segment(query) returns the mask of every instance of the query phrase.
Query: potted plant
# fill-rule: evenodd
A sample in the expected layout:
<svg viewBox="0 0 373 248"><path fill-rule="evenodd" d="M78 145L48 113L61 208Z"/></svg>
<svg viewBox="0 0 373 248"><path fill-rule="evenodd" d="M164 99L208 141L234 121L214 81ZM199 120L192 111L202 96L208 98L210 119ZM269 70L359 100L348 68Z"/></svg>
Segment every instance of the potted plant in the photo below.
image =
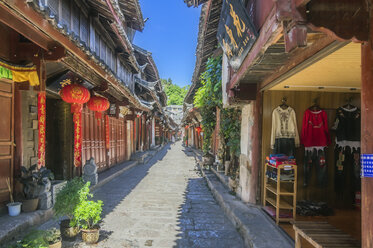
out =
<svg viewBox="0 0 373 248"><path fill-rule="evenodd" d="M39 199L39 195L44 192L50 190L50 184L51 171L43 167L38 170L36 165L32 165L29 169L23 166L21 167L22 175L20 180L23 185L23 189L24 195L26 199L22 203L22 212L31 212L36 210L38 205Z"/></svg>
<svg viewBox="0 0 373 248"><path fill-rule="evenodd" d="M80 203L75 210L74 214L79 224L82 228L82 237L83 241L87 244L93 244L98 242L99 236L99 229L98 223L101 219L102 208L103 202L99 200L97 201L85 200Z"/></svg>
<svg viewBox="0 0 373 248"><path fill-rule="evenodd" d="M18 241L17 242L17 243L9 247L12 248L49 248L48 243L45 239L45 231L39 230L33 230L25 236L22 240Z"/></svg>
<svg viewBox="0 0 373 248"><path fill-rule="evenodd" d="M49 248L60 248L62 247L62 243L61 234L60 230L59 230L55 228L51 228L45 232L45 239L48 243L49 244Z"/></svg>
<svg viewBox="0 0 373 248"><path fill-rule="evenodd" d="M22 203L18 202L14 202L13 196L13 192L10 184L10 180L11 179L7 178L6 181L10 196L10 200L11 202L7 204L8 210L10 216L17 216L19 215L21 211L21 207Z"/></svg>
<svg viewBox="0 0 373 248"><path fill-rule="evenodd" d="M73 238L78 234L79 230L76 219L74 215L75 209L80 202L87 199L89 192L89 184L85 184L81 178L74 178L66 183L66 185L57 193L56 197L56 201L53 208L55 212L55 217L60 218L67 217L67 219L62 220L60 223L60 227L61 233L63 238L69 239Z"/></svg>

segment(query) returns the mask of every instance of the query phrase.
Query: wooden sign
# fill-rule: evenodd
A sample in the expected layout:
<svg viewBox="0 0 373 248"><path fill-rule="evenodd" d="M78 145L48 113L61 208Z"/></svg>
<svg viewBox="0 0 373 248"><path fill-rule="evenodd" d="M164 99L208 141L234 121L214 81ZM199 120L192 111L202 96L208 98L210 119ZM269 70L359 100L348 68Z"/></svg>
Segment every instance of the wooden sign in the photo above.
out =
<svg viewBox="0 0 373 248"><path fill-rule="evenodd" d="M234 70L237 70L240 66L245 57L250 50L256 40L258 36L254 26L251 21L247 13L245 8L240 0L223 0L223 4L220 21L219 23L217 37L220 44L228 58L230 64Z"/></svg>

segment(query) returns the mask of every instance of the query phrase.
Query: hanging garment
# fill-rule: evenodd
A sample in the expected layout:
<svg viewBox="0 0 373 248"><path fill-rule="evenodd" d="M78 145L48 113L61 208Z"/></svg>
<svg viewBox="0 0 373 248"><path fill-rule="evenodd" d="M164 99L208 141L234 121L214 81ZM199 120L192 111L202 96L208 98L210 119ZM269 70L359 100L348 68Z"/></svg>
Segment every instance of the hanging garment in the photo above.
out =
<svg viewBox="0 0 373 248"><path fill-rule="evenodd" d="M356 107L349 109L343 107L337 108L336 119L333 129L337 130L336 131L336 144L341 147L349 146L355 148L360 148L361 130L361 118L360 109Z"/></svg>
<svg viewBox="0 0 373 248"><path fill-rule="evenodd" d="M295 156L295 147L296 147L294 138L276 138L274 147L273 152L277 154L285 154L289 156Z"/></svg>
<svg viewBox="0 0 373 248"><path fill-rule="evenodd" d="M271 144L271 148L275 149L275 153L281 153L289 155L294 155L295 147L299 147L299 137L298 133L296 117L294 109L290 107L283 109L279 106L275 108L272 114L272 121Z"/></svg>
<svg viewBox="0 0 373 248"><path fill-rule="evenodd" d="M331 143L327 120L327 115L324 110L314 111L307 109L304 114L301 135L301 143L306 147L326 147Z"/></svg>
<svg viewBox="0 0 373 248"><path fill-rule="evenodd" d="M350 195L349 199L355 199L355 192L359 192L361 188L360 171L360 148L342 147L337 145L335 148L335 155L334 186L335 192L338 193L340 198L344 197L346 193ZM350 191L346 192L349 187Z"/></svg>
<svg viewBox="0 0 373 248"><path fill-rule="evenodd" d="M306 150L305 154L304 173L304 187L308 186L310 181L312 169L314 167L316 168L317 180L317 185L320 187L326 187L327 185L327 167L325 155L325 150L320 150L314 149L312 150Z"/></svg>

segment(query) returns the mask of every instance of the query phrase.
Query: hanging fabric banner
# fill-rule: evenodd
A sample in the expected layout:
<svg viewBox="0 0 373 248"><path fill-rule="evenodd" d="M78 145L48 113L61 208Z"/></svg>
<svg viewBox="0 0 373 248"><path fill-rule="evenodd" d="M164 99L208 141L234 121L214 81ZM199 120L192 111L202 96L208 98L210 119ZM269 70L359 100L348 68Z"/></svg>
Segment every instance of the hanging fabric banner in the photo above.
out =
<svg viewBox="0 0 373 248"><path fill-rule="evenodd" d="M38 95L38 163L37 165L39 169L45 166L45 141L46 121L46 93L44 92L39 92Z"/></svg>
<svg viewBox="0 0 373 248"><path fill-rule="evenodd" d="M110 130L109 117L107 114L105 117L105 133L106 145L106 149L110 149Z"/></svg>
<svg viewBox="0 0 373 248"><path fill-rule="evenodd" d="M40 84L39 79L36 68L36 66L24 66L12 65L3 61L0 60L0 77L10 79L16 82L29 82L31 86L36 86Z"/></svg>
<svg viewBox="0 0 373 248"><path fill-rule="evenodd" d="M82 124L81 117L82 116L81 112L75 112L74 114L73 112L74 131L74 166L76 167L80 167L82 164L82 137L81 122Z"/></svg>

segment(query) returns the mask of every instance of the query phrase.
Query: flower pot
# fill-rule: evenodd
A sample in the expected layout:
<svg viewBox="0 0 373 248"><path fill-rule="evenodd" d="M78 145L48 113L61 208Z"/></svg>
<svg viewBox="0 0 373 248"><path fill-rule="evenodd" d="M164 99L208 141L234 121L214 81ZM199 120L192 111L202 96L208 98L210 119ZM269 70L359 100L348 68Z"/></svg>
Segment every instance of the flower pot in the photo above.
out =
<svg viewBox="0 0 373 248"><path fill-rule="evenodd" d="M36 199L32 199L24 200L22 202L22 211L25 212L32 212L36 210L38 206L39 200L39 198L34 198Z"/></svg>
<svg viewBox="0 0 373 248"><path fill-rule="evenodd" d="M93 244L97 243L97 242L99 238L99 228L95 229L82 229L82 237L83 241L87 244Z"/></svg>
<svg viewBox="0 0 373 248"><path fill-rule="evenodd" d="M61 240L53 244L49 244L49 248L61 248L62 247L62 243Z"/></svg>
<svg viewBox="0 0 373 248"><path fill-rule="evenodd" d="M21 207L22 203L20 202L14 202L12 203L8 203L7 205L9 213L9 216L17 216L19 215L21 211Z"/></svg>
<svg viewBox="0 0 373 248"><path fill-rule="evenodd" d="M71 240L75 238L79 232L79 227L70 227L69 222L70 224L70 220L62 220L60 224L60 229L61 235L64 239Z"/></svg>

